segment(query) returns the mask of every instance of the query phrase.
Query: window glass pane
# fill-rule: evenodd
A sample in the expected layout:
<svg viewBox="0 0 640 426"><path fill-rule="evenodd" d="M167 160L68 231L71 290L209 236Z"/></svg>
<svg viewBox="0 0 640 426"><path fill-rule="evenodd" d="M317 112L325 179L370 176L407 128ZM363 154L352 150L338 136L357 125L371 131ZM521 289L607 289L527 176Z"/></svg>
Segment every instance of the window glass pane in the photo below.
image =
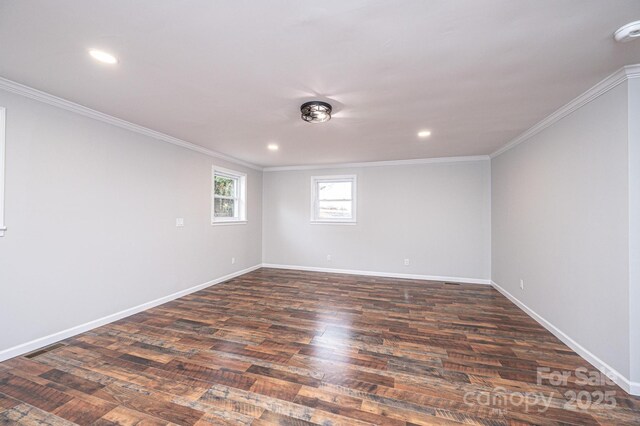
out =
<svg viewBox="0 0 640 426"><path fill-rule="evenodd" d="M318 210L318 219L348 219L352 218L352 201L319 201Z"/></svg>
<svg viewBox="0 0 640 426"><path fill-rule="evenodd" d="M318 200L351 200L352 196L352 182L318 182Z"/></svg>
<svg viewBox="0 0 640 426"><path fill-rule="evenodd" d="M214 189L215 195L224 196L235 197L236 179L217 175L214 178Z"/></svg>
<svg viewBox="0 0 640 426"><path fill-rule="evenodd" d="M236 210L235 206L236 202L232 199L228 199L214 198L214 213L215 217L224 217L231 218L236 217Z"/></svg>

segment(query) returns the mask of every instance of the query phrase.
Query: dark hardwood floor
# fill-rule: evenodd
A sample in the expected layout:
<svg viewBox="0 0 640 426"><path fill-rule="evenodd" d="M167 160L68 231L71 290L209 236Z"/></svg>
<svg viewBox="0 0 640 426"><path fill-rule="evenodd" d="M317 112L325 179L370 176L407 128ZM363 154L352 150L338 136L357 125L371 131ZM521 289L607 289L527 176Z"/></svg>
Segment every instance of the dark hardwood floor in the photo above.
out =
<svg viewBox="0 0 640 426"><path fill-rule="evenodd" d="M584 367L595 374L596 370L491 287L487 286L262 269L67 340L48 352L20 357L0 363L0 424L91 424L100 425L169 424L323 425L504 424L640 424L640 398L631 397L615 385L581 384L575 368ZM552 386L553 371L569 372L565 382Z"/></svg>

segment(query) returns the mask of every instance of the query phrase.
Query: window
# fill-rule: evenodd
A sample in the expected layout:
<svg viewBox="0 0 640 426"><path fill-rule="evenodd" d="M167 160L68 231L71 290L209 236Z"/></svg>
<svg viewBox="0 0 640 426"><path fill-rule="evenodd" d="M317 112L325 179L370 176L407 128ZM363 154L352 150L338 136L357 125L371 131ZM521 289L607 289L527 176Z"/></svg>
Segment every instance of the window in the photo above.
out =
<svg viewBox="0 0 640 426"><path fill-rule="evenodd" d="M5 108L0 107L0 237L4 236L4 232L6 231L6 227L4 221L4 175L5 159Z"/></svg>
<svg viewBox="0 0 640 426"><path fill-rule="evenodd" d="M312 202L311 221L315 223L356 223L356 175L347 175L345 176L316 176L312 177Z"/></svg>
<svg viewBox="0 0 640 426"><path fill-rule="evenodd" d="M246 223L246 174L214 167L212 175L213 175L212 220L212 224L221 224Z"/></svg>

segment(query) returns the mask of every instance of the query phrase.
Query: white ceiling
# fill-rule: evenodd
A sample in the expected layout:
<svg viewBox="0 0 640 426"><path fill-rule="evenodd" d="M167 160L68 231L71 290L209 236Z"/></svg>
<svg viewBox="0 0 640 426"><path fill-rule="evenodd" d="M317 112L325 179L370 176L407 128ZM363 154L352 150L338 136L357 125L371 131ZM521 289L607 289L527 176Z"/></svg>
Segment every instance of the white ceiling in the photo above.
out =
<svg viewBox="0 0 640 426"><path fill-rule="evenodd" d="M621 25L640 18L640 0L321 0L220 1L202 0L0 0L0 76L22 83L111 115L261 166L389 160L489 154L623 65L640 62L640 40L622 44L613 42L612 33ZM312 99L326 100L334 105L335 117L327 124L313 125L299 120L299 104ZM90 47L113 52L121 61L116 67L97 63L86 54ZM416 132L428 128L434 133L427 139L418 139ZM275 142L281 146L278 152L267 151L266 145Z"/></svg>

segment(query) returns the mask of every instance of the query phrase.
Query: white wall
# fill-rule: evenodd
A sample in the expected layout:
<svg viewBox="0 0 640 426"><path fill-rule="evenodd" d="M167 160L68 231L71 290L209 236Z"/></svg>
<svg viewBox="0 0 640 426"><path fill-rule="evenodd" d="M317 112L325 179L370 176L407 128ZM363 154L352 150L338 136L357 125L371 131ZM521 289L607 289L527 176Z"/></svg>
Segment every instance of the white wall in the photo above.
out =
<svg viewBox="0 0 640 426"><path fill-rule="evenodd" d="M280 171L264 173L263 212L264 216L263 257L265 263L287 265L476 279L490 279L490 174L489 161L473 161L375 167L362 167L337 169ZM335 175L357 174L357 225L310 224L310 176ZM405 258L410 259L410 266L402 265ZM327 262L327 255L331 255L331 261Z"/></svg>
<svg viewBox="0 0 640 426"><path fill-rule="evenodd" d="M261 263L481 281L491 279L629 380L640 382L640 265L640 119L640 80L634 79L617 86L523 143L488 161L463 161L425 164L269 172L264 173L238 166L42 103L0 90L0 106L7 107L6 235L0 238L0 359L17 346L216 279ZM355 173L358 177L358 223L354 225L310 224L310 176ZM248 225L210 225L211 165L248 172ZM186 227L175 228L175 217L185 217Z"/></svg>
<svg viewBox="0 0 640 426"><path fill-rule="evenodd" d="M495 282L571 338L624 376L630 377L629 266L628 131L627 82L617 86L521 144L492 159L492 277ZM524 290L519 287L520 279L524 279Z"/></svg>
<svg viewBox="0 0 640 426"><path fill-rule="evenodd" d="M11 93L0 91L0 105L7 108L6 218L7 232L0 240L0 351L37 339L212 280L261 262L261 214L262 173L222 161ZM248 225L212 226L210 222L211 164L248 172ZM175 228L175 217L185 217L185 228ZM233 266L230 260L232 256L238 261Z"/></svg>
<svg viewBox="0 0 640 426"><path fill-rule="evenodd" d="M630 228L629 235L629 277L630 285L629 289L630 335L630 356L631 364L630 379L638 384L637 394L640 394L640 77L628 80L629 91L628 95L629 105L628 117L629 131L628 137L629 149L629 224Z"/></svg>

